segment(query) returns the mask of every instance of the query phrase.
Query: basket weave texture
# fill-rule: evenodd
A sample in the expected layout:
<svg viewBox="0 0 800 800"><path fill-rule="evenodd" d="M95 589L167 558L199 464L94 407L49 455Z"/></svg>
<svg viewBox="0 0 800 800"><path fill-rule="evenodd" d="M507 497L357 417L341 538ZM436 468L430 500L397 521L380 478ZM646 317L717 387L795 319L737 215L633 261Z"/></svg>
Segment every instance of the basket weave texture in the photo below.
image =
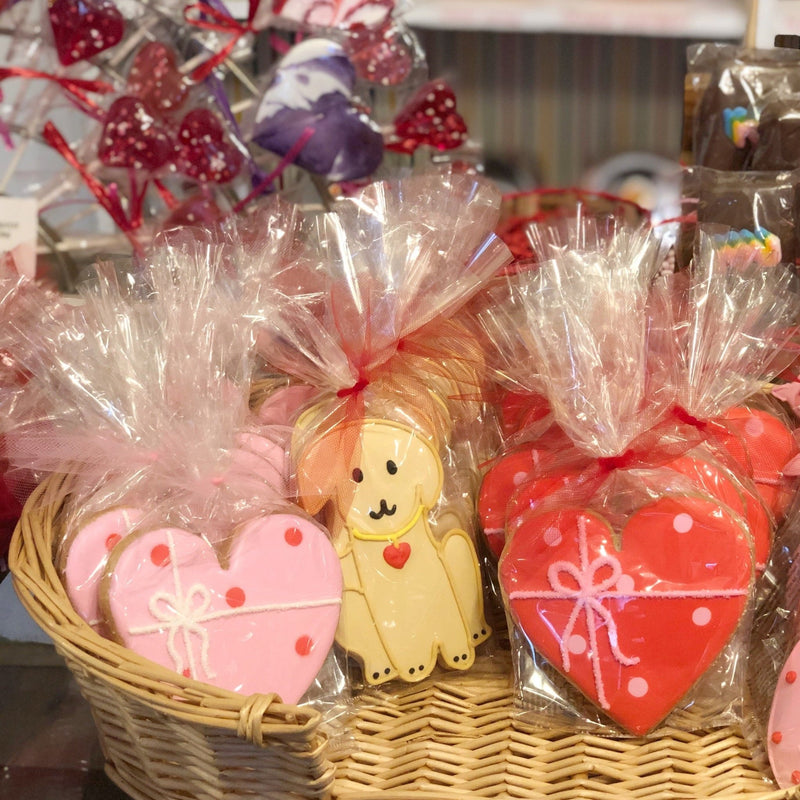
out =
<svg viewBox="0 0 800 800"><path fill-rule="evenodd" d="M278 703L272 695L243 696L187 679L148 661L95 633L72 609L52 562L53 544L59 540L62 510L69 495L70 479L59 475L44 482L29 500L13 541L10 562L16 590L27 610L52 639L90 703L111 779L136 800L278 800L333 797L343 800L449 800L473 797L603 800L607 798L773 800L800 796L800 790L778 791L752 757L740 730L729 728L689 733L665 729L646 739L615 738L531 728L514 720L509 653L480 657L469 673L441 672L393 693L372 691L359 699L349 725L348 746L332 751L317 711Z"/></svg>

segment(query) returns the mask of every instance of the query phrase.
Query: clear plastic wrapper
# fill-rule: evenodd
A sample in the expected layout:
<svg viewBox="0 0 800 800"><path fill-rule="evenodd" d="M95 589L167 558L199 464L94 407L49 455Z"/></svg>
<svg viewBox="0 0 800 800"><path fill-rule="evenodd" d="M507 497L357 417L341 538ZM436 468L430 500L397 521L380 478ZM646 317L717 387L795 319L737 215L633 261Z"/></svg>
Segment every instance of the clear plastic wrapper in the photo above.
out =
<svg viewBox="0 0 800 800"><path fill-rule="evenodd" d="M755 50L731 45L703 44L688 48L688 67L690 79L697 87L699 98L692 126L692 148L696 164L731 172L744 169L781 170L797 164L797 154L791 157L792 129L782 125L776 128L775 121L792 117L791 106L800 88L800 56L796 50L785 48Z"/></svg>
<svg viewBox="0 0 800 800"><path fill-rule="evenodd" d="M80 305L44 326L16 330L24 343L45 339L47 346L25 353L30 398L15 407L7 450L11 463L49 470L68 469L74 477L70 504L64 514L65 537L54 556L70 598L87 623L140 654L187 677L245 693L277 693L285 703L311 702L335 717L348 707L343 673L331 651L341 605L342 572L327 531L288 499L288 425L259 419L249 408L250 383L254 364L253 296L235 279L235 265L252 244L235 230L227 240L184 233L169 236L133 276L99 264L96 283L83 289ZM282 254L286 232L261 227L262 236L278 236L280 246L262 239L262 257Z"/></svg>
<svg viewBox="0 0 800 800"><path fill-rule="evenodd" d="M411 682L422 680L439 663L451 669L466 669L474 662L475 648L488 638L478 564L469 530L475 455L463 445L480 409L483 361L478 344L464 326L449 317L510 259L507 249L492 234L500 195L488 184L465 175L436 174L369 186L353 198L336 204L335 212L312 220L310 254L300 265L291 265L273 282L287 288L275 306L265 309L260 351L268 364L316 388L316 395L296 422L292 448L300 502L312 514L323 513L342 563L345 586L337 643L360 664L365 683L377 685L396 678Z"/></svg>
<svg viewBox="0 0 800 800"><path fill-rule="evenodd" d="M792 269L782 265L764 269L744 242L732 248L728 237L713 230L701 234L690 274L665 275L662 288L671 296L675 318L674 357L675 414L701 430L718 458L741 475L741 487L754 505L761 502L779 523L791 494L791 479L783 477L782 468L797 452L792 432L780 414L768 412L769 399L765 397L758 403L751 403L751 397L760 397L764 383L772 378L784 346L792 335L799 301ZM758 558L763 562L769 552L761 548Z"/></svg>
<svg viewBox="0 0 800 800"><path fill-rule="evenodd" d="M700 229L713 226L731 229L728 235L734 248L741 250L743 246L751 250L754 261L766 268L781 263L794 265L798 252L797 229L797 188L800 178L799 171L735 173L697 166L684 170L682 184L682 221L676 253L678 267L687 266L698 243Z"/></svg>
<svg viewBox="0 0 800 800"><path fill-rule="evenodd" d="M709 491L692 462L684 473L668 466L678 458L687 459L700 438L690 429L667 418L672 396L662 347L670 319L650 291L663 259L662 245L647 228L618 227L607 233L581 223L569 230L548 229L539 236L553 257L533 275L516 277L520 299L527 312L527 330L554 418L574 445L552 451L516 483L498 572L511 625L519 714L528 721L607 732L647 733L660 724L691 728L727 724L741 718L747 621L754 572L752 542L744 518Z"/></svg>

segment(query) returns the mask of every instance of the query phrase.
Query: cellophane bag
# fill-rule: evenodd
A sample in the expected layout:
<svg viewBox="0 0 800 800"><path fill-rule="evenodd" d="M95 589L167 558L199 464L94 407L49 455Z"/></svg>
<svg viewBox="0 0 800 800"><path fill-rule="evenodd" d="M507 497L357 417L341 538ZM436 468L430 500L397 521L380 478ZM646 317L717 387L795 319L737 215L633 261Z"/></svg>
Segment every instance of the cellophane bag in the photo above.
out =
<svg viewBox="0 0 800 800"><path fill-rule="evenodd" d="M702 229L715 226L731 229L730 235L735 245L742 241L752 251L753 259L766 268L782 263L794 264L798 254L797 227L797 199L800 174L799 170L731 172L700 166L693 166L684 170L682 180L682 217L676 249L676 260L679 268L686 267L690 263Z"/></svg>
<svg viewBox="0 0 800 800"><path fill-rule="evenodd" d="M688 67L689 81L698 99L694 115L687 126L692 132L692 152L696 164L726 171L738 171L746 169L780 170L797 164L796 154L793 160L789 152L792 143L792 129L774 127L777 120L792 123L791 107L800 87L800 54L792 48L755 49L723 44L704 43L691 46L688 51Z"/></svg>
<svg viewBox="0 0 800 800"><path fill-rule="evenodd" d="M770 556L773 533L783 517L792 486L780 471L796 452L793 436L776 403L761 390L773 376L786 341L791 337L798 299L792 269L784 264L765 269L746 242L731 235L729 229L702 231L690 271L662 276L658 289L667 293L674 318L673 335L665 345L665 352L673 347L675 402L672 414L692 426L702 435L705 469L716 474L717 481L734 484L754 540L757 569L761 574ZM731 496L729 504L739 505Z"/></svg>
<svg viewBox="0 0 800 800"><path fill-rule="evenodd" d="M332 726L349 705L344 675L332 645L341 606L342 572L326 531L288 497L287 427L264 425L250 410L250 385L254 364L253 299L236 279L235 267L249 244L233 233L225 240L188 233L163 240L136 272L118 272L110 265L98 265L96 282L83 290L80 304L35 330L19 326L20 350L44 337L47 347L26 353L29 398L14 411L7 449L10 462L44 471L69 470L72 490L64 515L64 536L53 557L75 609L97 632L186 677L247 694L275 694L286 703L309 703L320 709ZM265 238L286 232L262 227Z"/></svg>
<svg viewBox="0 0 800 800"><path fill-rule="evenodd" d="M752 543L744 518L706 490L693 471L672 468L676 459L686 458L699 437L687 426L667 418L673 399L662 346L670 319L652 293L652 283L663 263L663 244L645 227L607 232L580 224L575 230L543 232L551 257L533 276L515 276L516 290L527 311L527 329L555 420L572 442L521 476L512 499L499 573L512 635L518 714L524 721L608 733L646 734L663 724L688 730L729 723L741 718L748 615L754 573Z"/></svg>
<svg viewBox="0 0 800 800"><path fill-rule="evenodd" d="M292 454L301 506L325 520L343 567L345 590L337 642L361 669L352 679L376 686L395 679L414 683L429 675L437 664L460 671L473 665L475 649L491 635L484 616L480 573L473 542L473 494L477 479L475 432L481 425L483 356L473 336L451 315L511 259L506 247L492 234L501 198L494 187L473 177L445 172L371 185L352 198L336 203L333 212L307 220L308 252L268 280L284 288L276 303L264 308L260 352L267 363L315 389L295 420Z"/></svg>

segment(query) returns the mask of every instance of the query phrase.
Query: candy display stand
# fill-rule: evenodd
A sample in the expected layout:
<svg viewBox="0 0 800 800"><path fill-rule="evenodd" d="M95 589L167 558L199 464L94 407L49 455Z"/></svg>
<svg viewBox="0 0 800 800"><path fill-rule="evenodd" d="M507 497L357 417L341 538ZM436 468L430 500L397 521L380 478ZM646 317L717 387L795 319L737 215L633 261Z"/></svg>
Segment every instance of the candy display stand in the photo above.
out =
<svg viewBox="0 0 800 800"><path fill-rule="evenodd" d="M767 767L753 757L742 731L731 727L690 733L664 728L645 738L611 738L565 731L535 729L521 724L513 717L510 654L499 644L494 653L481 655L469 673L437 672L424 681L395 690L373 690L358 699L344 735L331 740L317 710L282 704L272 695L243 696L178 676L97 635L72 609L52 562L53 544L59 539L63 507L70 494L70 478L56 475L45 481L30 498L13 540L10 561L15 587L25 608L53 640L91 706L111 779L136 800L199 800L209 798L321 798L401 800L448 800L470 797L600 800L605 798L767 800L800 797L800 789L775 790Z"/></svg>

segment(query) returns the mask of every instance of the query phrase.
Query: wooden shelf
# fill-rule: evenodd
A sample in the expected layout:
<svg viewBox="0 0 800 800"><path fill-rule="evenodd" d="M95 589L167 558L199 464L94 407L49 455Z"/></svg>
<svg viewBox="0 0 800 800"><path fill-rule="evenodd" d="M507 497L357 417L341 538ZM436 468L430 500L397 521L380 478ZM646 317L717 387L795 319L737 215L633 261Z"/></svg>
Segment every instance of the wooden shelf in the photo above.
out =
<svg viewBox="0 0 800 800"><path fill-rule="evenodd" d="M425 28L522 32L575 33L725 40L737 40L743 38L747 22L747 13L744 3L733 0L617 0L418 0L405 16L410 25Z"/></svg>

